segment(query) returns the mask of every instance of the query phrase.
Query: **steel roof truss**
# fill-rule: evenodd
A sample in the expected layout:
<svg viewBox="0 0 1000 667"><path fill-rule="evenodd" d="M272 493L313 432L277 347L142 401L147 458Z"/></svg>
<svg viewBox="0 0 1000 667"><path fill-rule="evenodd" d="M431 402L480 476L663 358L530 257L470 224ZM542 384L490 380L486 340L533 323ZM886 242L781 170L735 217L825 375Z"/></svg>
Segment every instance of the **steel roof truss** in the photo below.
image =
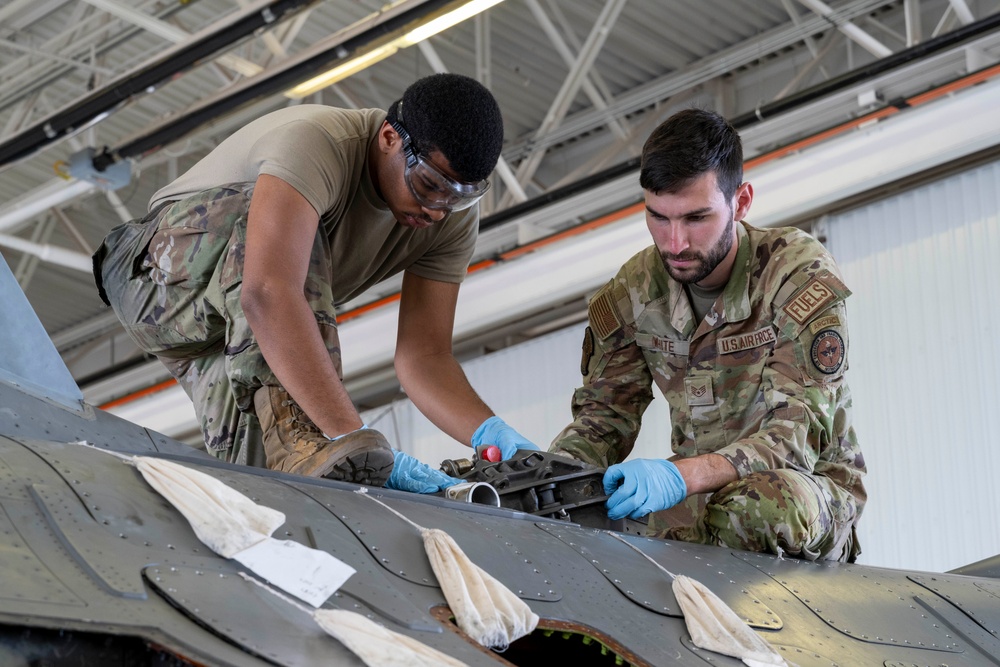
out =
<svg viewBox="0 0 1000 667"><path fill-rule="evenodd" d="M625 0L607 0L559 91L556 95L545 118L534 134L534 139L541 139L552 129L559 126L568 111L570 105L579 91L599 52L611 32L613 26L625 5ZM523 185L530 182L539 167L547 149L543 147L534 149L519 165L516 172L518 181ZM600 115L605 115L603 109Z"/></svg>

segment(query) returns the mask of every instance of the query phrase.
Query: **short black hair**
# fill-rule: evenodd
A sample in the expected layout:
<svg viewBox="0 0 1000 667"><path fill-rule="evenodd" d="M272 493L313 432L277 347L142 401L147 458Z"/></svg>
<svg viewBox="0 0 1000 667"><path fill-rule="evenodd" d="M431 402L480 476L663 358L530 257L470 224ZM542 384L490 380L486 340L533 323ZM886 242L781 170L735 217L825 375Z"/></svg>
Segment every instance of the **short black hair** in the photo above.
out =
<svg viewBox="0 0 1000 667"><path fill-rule="evenodd" d="M466 76L448 73L439 73L419 79L408 87L401 98L388 108L387 121L400 123L409 134L416 152L425 155L436 150L443 154L450 166L464 182L478 182L488 177L497 164L503 143L503 121L498 103L488 89L476 80Z"/></svg>
<svg viewBox="0 0 1000 667"><path fill-rule="evenodd" d="M655 129L644 144L641 157L640 184L642 188L655 194L676 192L703 174L713 170L716 174L718 189L730 201L743 180L743 153L741 140L737 131L724 117L712 111L690 108L674 114Z"/></svg>

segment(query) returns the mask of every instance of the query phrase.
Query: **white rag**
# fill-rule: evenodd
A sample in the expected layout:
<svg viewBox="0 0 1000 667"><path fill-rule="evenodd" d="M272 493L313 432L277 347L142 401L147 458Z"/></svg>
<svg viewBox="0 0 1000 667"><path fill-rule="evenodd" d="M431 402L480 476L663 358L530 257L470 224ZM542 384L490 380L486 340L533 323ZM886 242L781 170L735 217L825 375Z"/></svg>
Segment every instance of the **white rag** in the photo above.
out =
<svg viewBox="0 0 1000 667"><path fill-rule="evenodd" d="M779 666L787 667L787 663L768 642L751 629L732 609L709 589L698 581L683 575L677 575L674 579L672 588L683 613L687 629L694 644L701 648L738 658L751 667Z"/></svg>
<svg viewBox="0 0 1000 667"><path fill-rule="evenodd" d="M500 582L472 562L450 535L439 529L427 529L417 524L396 510L366 492L363 488L358 492L384 507L420 531L428 558L444 595L459 627L475 641L485 647L503 650L516 640L534 631L540 619L527 604Z"/></svg>
<svg viewBox="0 0 1000 667"><path fill-rule="evenodd" d="M266 539L286 521L282 512L255 503L250 499L217 479L169 460L140 456L135 456L133 462L147 482L187 518L198 538L219 555L228 558Z"/></svg>
<svg viewBox="0 0 1000 667"><path fill-rule="evenodd" d="M532 632L537 626L539 618L525 603L504 585L472 562L450 535L439 529L421 529L426 553L444 594L460 628L481 645L504 650L511 642Z"/></svg>
<svg viewBox="0 0 1000 667"><path fill-rule="evenodd" d="M360 614L348 610L330 609L320 609L313 612L313 617L322 629L342 643L365 662L370 667L464 667L465 663L449 656L410 637L390 630Z"/></svg>

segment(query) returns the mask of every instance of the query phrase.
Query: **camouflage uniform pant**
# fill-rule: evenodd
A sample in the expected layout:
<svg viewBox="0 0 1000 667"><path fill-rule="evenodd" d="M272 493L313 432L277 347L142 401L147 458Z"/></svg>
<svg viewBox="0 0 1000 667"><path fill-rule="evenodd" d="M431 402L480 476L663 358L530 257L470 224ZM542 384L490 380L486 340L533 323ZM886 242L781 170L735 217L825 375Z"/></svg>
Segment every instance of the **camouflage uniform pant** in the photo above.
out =
<svg viewBox="0 0 1000 667"><path fill-rule="evenodd" d="M853 562L860 552L853 530L857 515L854 497L820 476L811 476L787 468L754 473L711 494L695 494L673 508L651 514L648 519L648 534L657 537L762 552L777 553L810 560L827 559Z"/></svg>
<svg viewBox="0 0 1000 667"><path fill-rule="evenodd" d="M244 315L240 302L247 213L253 186L235 185L208 190L160 208L145 217L114 228L95 255L95 271L107 300L138 347L160 359L192 399L209 452L231 462L266 467L259 422L253 412L253 394L260 386L280 384L266 363ZM328 244L318 233L310 259L305 292L337 371L341 373L340 351L330 279L332 274Z"/></svg>

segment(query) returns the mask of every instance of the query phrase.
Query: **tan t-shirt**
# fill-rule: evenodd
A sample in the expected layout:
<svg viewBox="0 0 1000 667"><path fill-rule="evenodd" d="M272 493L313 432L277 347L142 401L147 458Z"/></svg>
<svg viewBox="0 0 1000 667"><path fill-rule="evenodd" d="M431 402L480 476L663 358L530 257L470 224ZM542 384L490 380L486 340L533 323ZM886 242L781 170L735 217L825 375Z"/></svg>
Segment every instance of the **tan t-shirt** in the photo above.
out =
<svg viewBox="0 0 1000 667"><path fill-rule="evenodd" d="M332 283L336 303L348 301L384 279L405 270L425 278L457 283L463 280L475 246L479 217L478 206L451 214L431 227L416 230L399 224L376 193L368 169L367 152L386 116L383 109L348 110L319 105L298 105L267 114L238 130L176 180L152 195L150 209L162 201L181 199L207 189L231 183L255 183L259 174L269 174L290 183L320 214L320 232L328 238L335 272Z"/></svg>

